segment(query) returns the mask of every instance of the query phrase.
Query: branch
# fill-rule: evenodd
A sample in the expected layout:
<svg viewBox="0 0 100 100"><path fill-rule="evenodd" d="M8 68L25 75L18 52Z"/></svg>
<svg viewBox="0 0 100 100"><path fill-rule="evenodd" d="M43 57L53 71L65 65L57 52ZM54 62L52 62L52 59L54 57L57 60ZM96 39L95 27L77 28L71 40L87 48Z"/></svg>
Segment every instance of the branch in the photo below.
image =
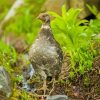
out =
<svg viewBox="0 0 100 100"><path fill-rule="evenodd" d="M1 22L0 25L0 29L1 31L3 27L6 22L10 20L10 19L16 15L16 10L24 4L24 0L16 0L12 7L11 8L8 12L7 14Z"/></svg>

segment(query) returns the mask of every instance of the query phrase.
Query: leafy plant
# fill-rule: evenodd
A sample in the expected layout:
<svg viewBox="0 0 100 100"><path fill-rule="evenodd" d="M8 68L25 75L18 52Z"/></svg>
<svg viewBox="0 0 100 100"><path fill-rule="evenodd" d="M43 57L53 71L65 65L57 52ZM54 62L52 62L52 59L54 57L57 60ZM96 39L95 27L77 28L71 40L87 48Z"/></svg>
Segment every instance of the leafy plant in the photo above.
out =
<svg viewBox="0 0 100 100"><path fill-rule="evenodd" d="M17 75L16 78L16 82L21 83L23 79L23 75Z"/></svg>
<svg viewBox="0 0 100 100"><path fill-rule="evenodd" d="M89 23L89 27L88 32L93 34L94 37L95 35L100 33L100 13L98 9L93 5L94 6L91 6L87 4L88 9L91 11L96 18L97 19L91 19Z"/></svg>
<svg viewBox="0 0 100 100"><path fill-rule="evenodd" d="M80 72L78 73L83 74L84 74L86 70L87 71L90 70L92 67L93 54L89 51L90 46L89 46L91 43L91 36L93 35L90 31L89 33L89 29L88 24L90 23L86 20L80 20L79 21L78 16L81 10L79 9L75 9L71 8L70 10L66 11L66 7L64 5L62 8L62 14L61 16L54 12L50 12L50 14L54 17L56 18L52 21L51 26L53 30L54 35L55 37L62 46L63 50L69 53L71 58L71 62L72 68L74 72L74 73L71 74L71 76L75 76L73 74Z"/></svg>
<svg viewBox="0 0 100 100"><path fill-rule="evenodd" d="M91 12L95 15L97 19L100 19L100 13L98 9L93 5L91 6L87 4L88 5L86 5Z"/></svg>
<svg viewBox="0 0 100 100"><path fill-rule="evenodd" d="M87 33L85 31L87 28L87 26L82 26L79 24L83 24L89 22L86 20L79 20L77 19L78 15L79 14L81 10L79 9L75 9L75 11L72 7L67 13L64 5L62 8L62 16L60 16L57 14L53 12L50 12L50 14L54 16L55 17L56 17L52 22L51 24L53 31L55 34L56 39L60 42L63 47L64 48L68 50L66 51L70 50L69 51L73 50L76 51L74 50L78 48L82 45L84 45L84 46L88 44L87 42L87 44L82 41L87 40ZM63 40L59 38L64 38ZM57 34L58 33L60 34ZM59 41L60 40L62 41Z"/></svg>
<svg viewBox="0 0 100 100"><path fill-rule="evenodd" d="M17 58L16 52L13 47L10 46L5 44L4 42L0 40L0 65L4 66L6 68L8 72L12 72L13 70L11 67L11 66L16 60L16 56Z"/></svg>
<svg viewBox="0 0 100 100"><path fill-rule="evenodd" d="M88 29L87 30L88 34L92 35L92 37L93 37L100 33L100 27L99 29L100 25L100 19L93 19L95 20L91 19L89 23Z"/></svg>

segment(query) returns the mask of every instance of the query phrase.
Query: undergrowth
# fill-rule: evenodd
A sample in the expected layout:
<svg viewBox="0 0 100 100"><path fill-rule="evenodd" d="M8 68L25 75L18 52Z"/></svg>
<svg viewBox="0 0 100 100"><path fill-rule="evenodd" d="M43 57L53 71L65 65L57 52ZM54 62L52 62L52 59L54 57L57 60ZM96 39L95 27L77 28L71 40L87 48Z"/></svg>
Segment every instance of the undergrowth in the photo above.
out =
<svg viewBox="0 0 100 100"><path fill-rule="evenodd" d="M94 6L92 7L88 5L87 6L90 10L96 17L96 19L91 19L90 21L86 20L80 20L78 17L78 16L82 10L80 9L74 9L72 8L67 11L65 6L62 7L62 15L60 15L54 12L50 12L50 13L54 18L51 22L51 26L54 36L56 39L60 44L64 52L69 54L71 59L71 69L69 73L69 76L72 78L79 74L82 75L93 69L93 60L97 54L100 54L100 50L98 53L94 48L94 42L96 42L100 43L100 37L98 40L94 37L100 33L100 14L99 12ZM34 4L30 4L32 3L32 0L26 0L27 4L21 8L17 10L17 15L14 17L5 25L4 30L5 35L11 33L15 34L17 36L21 35L24 36L25 40L29 46L30 46L37 35L39 29L41 24L36 20L36 16L40 13L40 9L45 0L34 0L35 2ZM18 55L13 47L4 43L1 39L0 42L0 65L5 67L9 73L13 72L13 70L12 66L16 61ZM15 89L17 88L16 82L15 81L14 93L12 98L15 100L20 97L21 99L22 100L26 100L30 99L31 100L31 96L26 92L19 89ZM0 6L0 8L2 11L0 14L0 19L1 21L6 14L12 3L8 2L5 0L3 1L7 3L6 7L7 6L8 8L4 7L5 3L3 4L2 2L0 5L4 6L3 7L2 10ZM84 84L88 84L89 82L88 83L89 80L87 76L85 76L84 80ZM20 77L16 77L16 81L19 81L19 83L22 79L21 75Z"/></svg>
<svg viewBox="0 0 100 100"><path fill-rule="evenodd" d="M100 24L96 25L94 25L94 20L90 21L90 22L87 20L80 20L79 21L78 16L81 11L81 9L75 9L71 8L70 10L66 11L66 7L64 5L62 8L62 14L61 16L54 12L50 12L50 14L56 18L52 21L51 26L53 30L54 35L57 40L61 45L64 51L70 54L71 60L71 66L70 77L73 77L78 74L78 73L83 74L88 71L92 69L93 59L95 55L96 57L96 52L93 48L92 38L96 35L99 31L99 29L96 29ZM96 32L97 30L98 32Z"/></svg>
<svg viewBox="0 0 100 100"><path fill-rule="evenodd" d="M9 73L13 72L12 64L13 65L16 61L17 57L17 54L15 50L12 46L5 44L1 39L0 41L0 65L4 67L5 67L5 68Z"/></svg>

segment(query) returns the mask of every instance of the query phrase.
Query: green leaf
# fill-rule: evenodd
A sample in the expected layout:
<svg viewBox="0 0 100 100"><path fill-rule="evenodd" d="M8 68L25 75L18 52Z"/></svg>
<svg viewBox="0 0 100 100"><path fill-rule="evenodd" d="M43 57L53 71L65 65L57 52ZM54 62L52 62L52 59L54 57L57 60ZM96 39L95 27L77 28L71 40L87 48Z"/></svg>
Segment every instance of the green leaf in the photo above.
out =
<svg viewBox="0 0 100 100"><path fill-rule="evenodd" d="M66 18L66 5L63 5L62 8L62 16L65 21Z"/></svg>
<svg viewBox="0 0 100 100"><path fill-rule="evenodd" d="M62 21L62 17L56 13L55 12L51 12L50 10L49 14L56 18L61 19Z"/></svg>
<svg viewBox="0 0 100 100"><path fill-rule="evenodd" d="M96 16L98 13L98 9L94 6L95 5L91 6L87 4L88 5L86 5L91 12Z"/></svg>

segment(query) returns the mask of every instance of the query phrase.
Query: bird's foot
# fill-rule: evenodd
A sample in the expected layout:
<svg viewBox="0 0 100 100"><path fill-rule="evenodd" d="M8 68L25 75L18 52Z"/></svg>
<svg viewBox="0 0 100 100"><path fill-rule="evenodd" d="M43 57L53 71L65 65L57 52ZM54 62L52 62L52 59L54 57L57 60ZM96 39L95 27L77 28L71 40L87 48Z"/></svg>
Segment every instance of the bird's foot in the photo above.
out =
<svg viewBox="0 0 100 100"><path fill-rule="evenodd" d="M52 83L52 88L49 93L50 96L51 94L54 90L55 82L56 84L55 78L51 80L53 81L49 82Z"/></svg>
<svg viewBox="0 0 100 100"><path fill-rule="evenodd" d="M44 86L39 89L36 90L39 91L43 91L43 95L46 95L46 91L50 90L48 89L46 84L45 83L42 85Z"/></svg>

